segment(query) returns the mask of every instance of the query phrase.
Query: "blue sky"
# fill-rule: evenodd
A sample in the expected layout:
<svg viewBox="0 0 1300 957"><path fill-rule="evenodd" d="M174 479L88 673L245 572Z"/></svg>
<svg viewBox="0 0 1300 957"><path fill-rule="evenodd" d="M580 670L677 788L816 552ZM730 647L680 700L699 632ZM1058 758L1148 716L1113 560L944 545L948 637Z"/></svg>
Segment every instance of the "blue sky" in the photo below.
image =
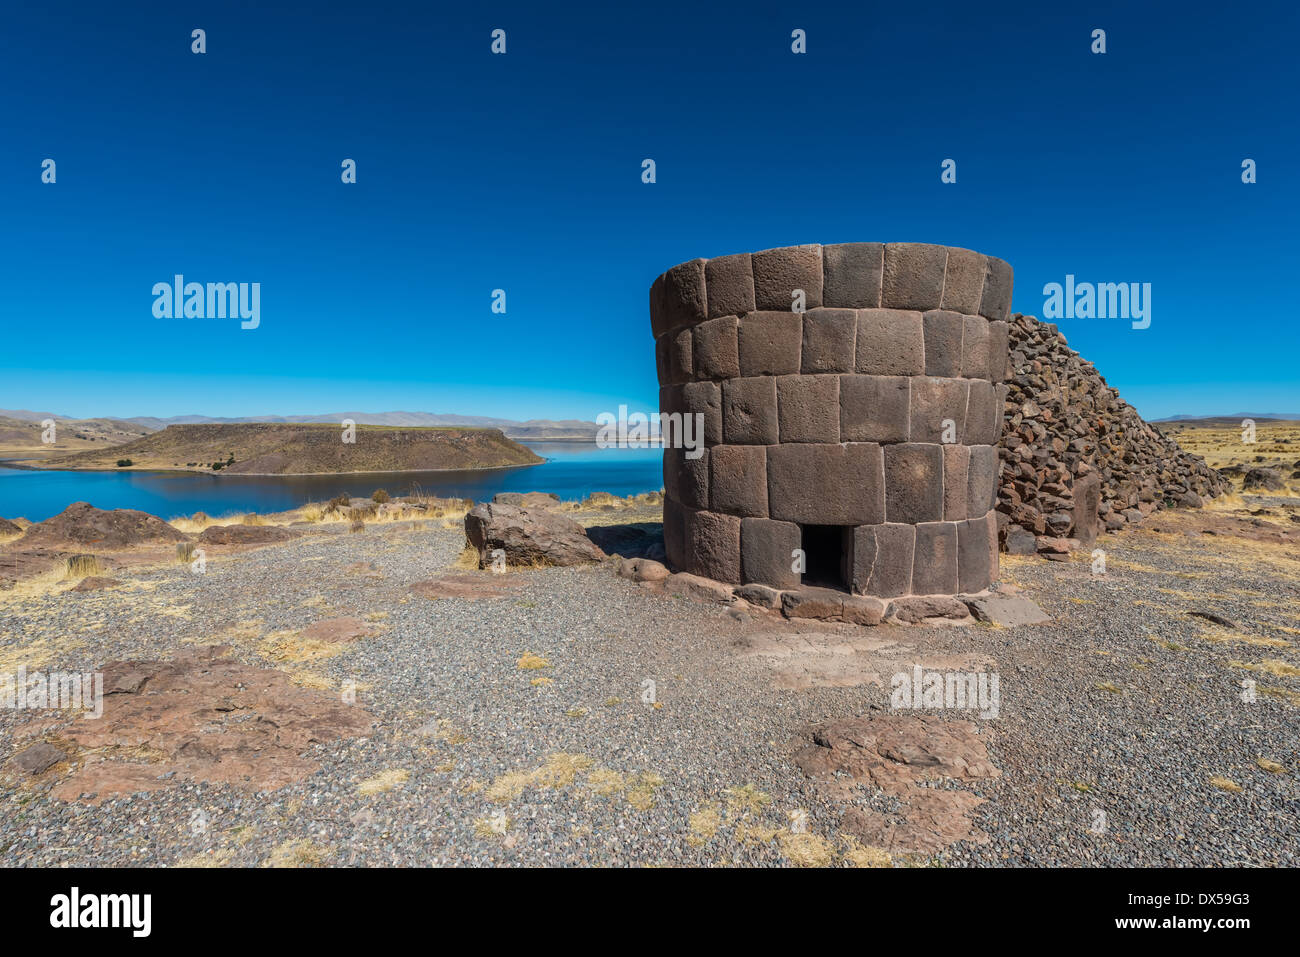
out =
<svg viewBox="0 0 1300 957"><path fill-rule="evenodd" d="M1008 260L1016 270L1014 309L1041 315L1045 282L1151 282L1152 326L1138 331L1122 320L1062 320L1063 332L1143 414L1300 411L1297 304L1297 124L1296 7L1264 4L1213 10L1182 4L868 4L481 5L173 3L9 5L0 34L0 274L5 280L1 304L0 405L80 415L258 414L403 409L515 417L592 417L621 403L653 409L658 401L646 293L655 275L682 260L807 242L922 241L970 247ZM151 286L180 272L193 281L261 282L261 327L242 332L237 321L154 319ZM490 55L490 32L507 30L507 55ZM807 30L808 54L790 53L792 29ZM1107 30L1107 54L1090 54L1091 30ZM358 183L340 183L342 159L357 160ZM193 28L207 30L207 54L190 53ZM40 183L40 162L56 159L57 184ZM957 160L957 184L939 182L944 158ZM1241 183L1242 159L1258 162L1258 183ZM641 183L641 160L657 161L658 183ZM494 288L507 290L507 314L490 312Z"/></svg>

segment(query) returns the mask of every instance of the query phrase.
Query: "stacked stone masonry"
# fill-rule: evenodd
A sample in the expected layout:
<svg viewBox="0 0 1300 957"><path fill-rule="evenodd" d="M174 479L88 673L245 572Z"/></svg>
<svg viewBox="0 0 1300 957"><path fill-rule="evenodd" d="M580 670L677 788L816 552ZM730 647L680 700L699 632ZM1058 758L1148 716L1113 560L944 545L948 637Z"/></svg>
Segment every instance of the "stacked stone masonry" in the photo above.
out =
<svg viewBox="0 0 1300 957"><path fill-rule="evenodd" d="M704 452L694 459L683 447L664 450L665 548L672 567L728 583L794 588L813 579L794 570L794 551L801 548L823 582L882 598L981 591L997 577L997 445L1003 426L1012 271L1008 263L969 250L922 244L854 243L783 248L682 263L657 278L649 291L662 412L703 415Z"/></svg>

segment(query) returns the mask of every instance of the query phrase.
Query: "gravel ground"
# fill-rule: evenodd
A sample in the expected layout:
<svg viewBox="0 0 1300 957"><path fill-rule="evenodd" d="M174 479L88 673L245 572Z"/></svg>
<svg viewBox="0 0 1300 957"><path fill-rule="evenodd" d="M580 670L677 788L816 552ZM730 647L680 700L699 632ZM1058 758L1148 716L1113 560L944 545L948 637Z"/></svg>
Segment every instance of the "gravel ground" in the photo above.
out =
<svg viewBox="0 0 1300 957"><path fill-rule="evenodd" d="M0 864L10 866L304 863L331 865L770 865L850 862L853 848L839 832L846 803L804 777L792 760L812 725L888 706L887 689L874 684L776 691L768 662L736 653L743 635L792 627L767 618L742 622L723 609L653 594L598 567L512 572L505 598L427 600L409 588L449 568L461 550L462 533L431 522L374 525L350 535L341 526L313 527L300 541L209 559L205 576L177 565L132 573L144 589L49 595L0 605L0 650L49 648L48 666L80 670L116 658L161 658L210 642L230 642L241 661L266 667L257 638L335 616L369 617L383 629L331 659L284 667L323 687L358 682L357 703L377 719L374 735L316 747L320 771L279 791L253 792L228 785L182 784L93 806L55 801L45 780L0 775ZM989 842L955 844L932 858L894 862L939 865L1295 865L1300 835L1296 749L1300 679L1233 666L1297 660L1292 629L1300 626L1300 557L1295 549L1140 531L1103 538L1108 574L1093 576L1085 554L1066 564L1009 559L1003 571L1054 616L1052 624L1025 628L871 629L936 653L984 654L998 663L1002 700L1000 717L979 724L1001 778L957 786L988 799L973 814ZM16 751L16 731L32 715L0 711L0 762ZM1193 609L1217 613L1238 625L1226 630L1185 614ZM848 803L880 808L880 797L861 787ZM398 782L386 790L361 787L387 771ZM790 814L807 811L806 834L792 833ZM516 664L528 652L550 665L533 671ZM658 708L641 700L646 680L654 682ZM1242 701L1244 678L1257 681L1255 701ZM347 570L356 562L373 563L377 576ZM1284 767L1273 774L1255 763L1261 756Z"/></svg>

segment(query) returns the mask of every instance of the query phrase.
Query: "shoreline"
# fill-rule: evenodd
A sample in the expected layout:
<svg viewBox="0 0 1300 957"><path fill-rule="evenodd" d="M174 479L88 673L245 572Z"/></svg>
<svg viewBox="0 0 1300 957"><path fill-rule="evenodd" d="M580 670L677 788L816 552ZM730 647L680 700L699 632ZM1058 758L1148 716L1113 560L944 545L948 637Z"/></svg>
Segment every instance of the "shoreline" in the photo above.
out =
<svg viewBox="0 0 1300 957"><path fill-rule="evenodd" d="M513 465L489 466L474 468L448 469L361 470L316 472L282 472L274 473L252 472L233 472L191 469L187 468L138 468L134 467L116 468L52 468L0 460L0 468L10 468L23 471L116 474L139 473L208 475L216 476L229 475L240 477L258 477L263 478L362 475L389 475L464 472L488 472L519 468L528 468L544 464L551 460L543 458L538 462Z"/></svg>

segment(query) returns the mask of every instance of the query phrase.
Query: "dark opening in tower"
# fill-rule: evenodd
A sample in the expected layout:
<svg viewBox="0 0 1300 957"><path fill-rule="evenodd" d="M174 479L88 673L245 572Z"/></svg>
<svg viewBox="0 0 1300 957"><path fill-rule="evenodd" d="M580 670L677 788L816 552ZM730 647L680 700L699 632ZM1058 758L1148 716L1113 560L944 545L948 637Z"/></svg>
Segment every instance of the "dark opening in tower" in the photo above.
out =
<svg viewBox="0 0 1300 957"><path fill-rule="evenodd" d="M801 527L801 546L807 564L801 581L806 584L848 591L852 565L853 528L849 526L805 525Z"/></svg>

